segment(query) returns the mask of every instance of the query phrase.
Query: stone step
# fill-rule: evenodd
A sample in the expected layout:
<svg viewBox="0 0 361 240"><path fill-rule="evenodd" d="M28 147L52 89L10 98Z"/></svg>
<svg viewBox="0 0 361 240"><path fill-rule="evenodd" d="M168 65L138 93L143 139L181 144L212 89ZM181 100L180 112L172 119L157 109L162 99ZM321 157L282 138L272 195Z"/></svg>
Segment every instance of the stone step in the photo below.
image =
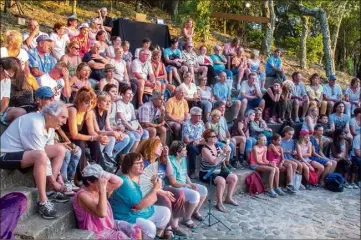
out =
<svg viewBox="0 0 361 240"><path fill-rule="evenodd" d="M18 170L16 170L0 169L0 188L1 190L6 189L8 189L16 187L34 187L33 173L32 168L26 171L26 173L22 173Z"/></svg>
<svg viewBox="0 0 361 240"><path fill-rule="evenodd" d="M56 207L58 217L55 219L49 220L42 218L42 216L37 213L35 213L30 216L24 221L19 223L14 233L17 239L42 239L59 238L60 234L66 232L70 229L75 228L76 224L76 219L72 207L71 201L65 203L55 203L55 209Z"/></svg>
<svg viewBox="0 0 361 240"><path fill-rule="evenodd" d="M36 188L22 187L18 187L14 188L1 190L1 197L9 193L14 192L20 192L24 194L27 198L27 208L22 216L21 215L20 222L21 222L28 218L31 215L36 211L36 206L38 199L38 191Z"/></svg>
<svg viewBox="0 0 361 240"><path fill-rule="evenodd" d="M89 231L85 230L78 229L74 228L72 228L65 233L60 235L55 236L49 239L72 239L76 240L81 239L96 239L93 233Z"/></svg>

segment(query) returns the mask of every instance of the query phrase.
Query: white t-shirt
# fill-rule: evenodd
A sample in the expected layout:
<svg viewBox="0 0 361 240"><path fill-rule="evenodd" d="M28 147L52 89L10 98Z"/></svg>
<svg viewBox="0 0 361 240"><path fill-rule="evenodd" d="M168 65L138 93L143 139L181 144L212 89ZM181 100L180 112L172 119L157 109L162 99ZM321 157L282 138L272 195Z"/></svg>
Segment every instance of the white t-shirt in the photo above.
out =
<svg viewBox="0 0 361 240"><path fill-rule="evenodd" d="M31 45L30 43L30 48L35 48L37 47L37 43L36 41L38 37L42 35L47 35L48 37L48 34L43 32L39 31L39 34L35 37L33 39ZM24 41L29 37L30 33L28 32L27 32L23 34L23 41ZM23 47L25 50L29 50L29 48L24 44L23 43Z"/></svg>
<svg viewBox="0 0 361 240"><path fill-rule="evenodd" d="M251 96L255 96L256 94L256 93L257 88L260 92L260 87L258 83L257 82L251 87L249 86L248 81L243 81L243 83L241 85L241 89L240 94L248 95Z"/></svg>
<svg viewBox="0 0 361 240"><path fill-rule="evenodd" d="M0 100L1 100L5 97L10 98L11 88L11 80L9 78L5 78L7 79L0 80L1 92Z"/></svg>
<svg viewBox="0 0 361 240"><path fill-rule="evenodd" d="M25 61L26 63L29 59L29 56L27 52L23 49L20 49L20 51L18 55L19 56L15 56L21 61L22 69L24 69L25 65ZM8 52L8 51L5 47L1 47L0 52L1 50L0 55L1 58L9 57Z"/></svg>
<svg viewBox="0 0 361 240"><path fill-rule="evenodd" d="M52 52L55 58L58 60L64 55L65 55L65 50L66 46L70 41L70 40L67 34L64 34L60 39L58 35L59 34L53 33L50 34L50 38L54 41L54 44Z"/></svg>
<svg viewBox="0 0 361 240"><path fill-rule="evenodd" d="M137 73L141 75L143 79L147 79L147 77L151 74L153 74L153 72L151 64L149 61L145 61L143 64L139 59L134 59L131 64L131 79L136 79L136 78L133 73Z"/></svg>
<svg viewBox="0 0 361 240"><path fill-rule="evenodd" d="M63 77L62 79L56 80L50 77L48 73L46 73L38 78L37 80L40 86L47 86L51 88L54 93L54 99L56 100L60 100L60 97L63 89L65 85Z"/></svg>
<svg viewBox="0 0 361 240"><path fill-rule="evenodd" d="M45 145L54 145L54 129L50 128L46 132L45 125L45 118L41 113L37 112L33 112L22 116L14 120L9 126L6 130L1 136L1 156L5 153L9 153L16 152L34 150L45 150Z"/></svg>
<svg viewBox="0 0 361 240"><path fill-rule="evenodd" d="M184 83L183 83L179 86L183 86L187 91L185 93L184 97L191 98L193 98L195 93L197 93L197 88L195 84L193 83L190 84L190 87L189 87Z"/></svg>
<svg viewBox="0 0 361 240"><path fill-rule="evenodd" d="M135 110L133 105L130 101L128 104L126 104L121 100L120 99L117 103L117 113L122 113L125 119L124 120L128 122L135 118Z"/></svg>
<svg viewBox="0 0 361 240"><path fill-rule="evenodd" d="M124 81L124 77L126 68L126 62L123 60L119 61L121 62L116 61L113 59L111 59L110 62L114 67L115 69L113 76L116 80L122 82Z"/></svg>

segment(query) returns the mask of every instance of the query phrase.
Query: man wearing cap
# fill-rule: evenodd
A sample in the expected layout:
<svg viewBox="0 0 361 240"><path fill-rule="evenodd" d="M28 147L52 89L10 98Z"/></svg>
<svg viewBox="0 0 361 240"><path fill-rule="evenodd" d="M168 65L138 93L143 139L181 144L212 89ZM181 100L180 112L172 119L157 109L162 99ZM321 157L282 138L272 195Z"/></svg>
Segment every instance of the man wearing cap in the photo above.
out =
<svg viewBox="0 0 361 240"><path fill-rule="evenodd" d="M37 89L34 94L35 100L34 104L21 106L21 108L25 109L26 113L36 112L41 111L41 110L45 105L54 101L54 93L50 87L46 86L42 86Z"/></svg>
<svg viewBox="0 0 361 240"><path fill-rule="evenodd" d="M105 85L108 84L112 84L116 85L117 89L119 89L119 82L112 76L114 76L114 72L115 68L112 64L106 64L104 68L105 76L105 78L101 79L99 83L99 90L101 90L102 91Z"/></svg>
<svg viewBox="0 0 361 240"><path fill-rule="evenodd" d="M144 104L138 109L137 114L137 118L144 129L148 130L150 138L154 138L158 134L164 146L166 143L166 132L167 130L165 126L165 114L164 99L163 94L158 91L154 91L152 94L152 100Z"/></svg>
<svg viewBox="0 0 361 240"><path fill-rule="evenodd" d="M330 75L328 78L328 83L323 86L323 100L327 101L327 115L331 114L335 103L342 100L342 90L339 84L336 83L336 75Z"/></svg>
<svg viewBox="0 0 361 240"><path fill-rule="evenodd" d="M50 54L53 43L52 39L47 35L41 35L36 39L37 43L37 44L36 48L33 48L28 51L29 57L29 64L30 70L32 75L38 79L38 78L46 73L49 73L56 63L57 62L55 58Z"/></svg>
<svg viewBox="0 0 361 240"><path fill-rule="evenodd" d="M28 51L29 50L33 48L36 48L37 44L37 38L42 35L48 35L45 33L40 31L38 22L35 20L31 19L28 23L28 28L29 32L24 33L23 36L24 41L23 42L23 48Z"/></svg>

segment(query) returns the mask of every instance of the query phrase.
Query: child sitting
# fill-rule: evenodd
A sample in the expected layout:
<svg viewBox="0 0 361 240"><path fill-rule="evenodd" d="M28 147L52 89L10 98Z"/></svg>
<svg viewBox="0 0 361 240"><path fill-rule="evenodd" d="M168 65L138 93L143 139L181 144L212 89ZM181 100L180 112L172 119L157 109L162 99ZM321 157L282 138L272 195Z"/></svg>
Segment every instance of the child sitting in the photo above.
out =
<svg viewBox="0 0 361 240"><path fill-rule="evenodd" d="M279 169L276 165L275 163L270 163L267 159L267 149L266 145L267 141L266 136L262 134L259 134L257 139L257 143L253 148L251 155L250 161L251 169L255 170L258 172L265 172L269 173L269 187L265 194L269 195L271 197L275 198L279 195L284 196L285 194L279 186Z"/></svg>
<svg viewBox="0 0 361 240"><path fill-rule="evenodd" d="M284 161L284 157L283 150L281 146L281 136L278 134L274 134L272 137L272 142L268 147L267 158L271 164L275 164L280 170L281 171L285 171L287 174L287 184L286 188L289 193L295 193L295 190L293 185L292 184L293 177L294 173L293 166L293 162L286 162Z"/></svg>

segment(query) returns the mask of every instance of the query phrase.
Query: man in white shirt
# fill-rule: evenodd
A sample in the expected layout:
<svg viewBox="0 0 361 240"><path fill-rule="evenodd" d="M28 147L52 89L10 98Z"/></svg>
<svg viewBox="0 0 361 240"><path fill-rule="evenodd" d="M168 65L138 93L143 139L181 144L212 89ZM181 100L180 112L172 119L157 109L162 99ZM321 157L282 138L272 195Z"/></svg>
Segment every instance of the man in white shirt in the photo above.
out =
<svg viewBox="0 0 361 240"><path fill-rule="evenodd" d="M31 19L28 23L28 28L29 32L24 33L23 36L24 41L23 44L23 48L28 51L29 50L37 47L37 38L42 35L48 35L45 33L40 31L38 22L35 20Z"/></svg>
<svg viewBox="0 0 361 240"><path fill-rule="evenodd" d="M342 100L342 90L339 84L336 83L337 77L336 79L336 75L330 75L328 78L328 83L324 85L323 86L323 100L327 101L327 115L330 115L333 111L334 106L336 102L338 102ZM347 110L347 103L345 103L346 108Z"/></svg>
<svg viewBox="0 0 361 240"><path fill-rule="evenodd" d="M309 99L304 85L302 81L301 82L302 77L301 73L295 71L292 75L292 79L294 84L292 91L293 107L295 116L295 122L298 123L300 122L299 113L299 108L302 107L302 115L301 120L304 121L306 115L309 107Z"/></svg>
<svg viewBox="0 0 361 240"><path fill-rule="evenodd" d="M248 75L248 79L247 81L243 81L241 85L240 98L239 100L242 101L242 105L246 104L247 108L242 107L244 108L241 109L242 113L242 116L244 116L246 109L253 109L257 107L264 109L265 105L265 102L263 98L262 99L262 94L261 89L258 82L256 73L251 73Z"/></svg>
<svg viewBox="0 0 361 240"><path fill-rule="evenodd" d="M45 86L49 87L53 90L54 94L54 99L59 101L62 94L65 98L69 98L71 95L71 86L70 82L69 73L66 64L63 62L58 62L50 72L43 75L37 79L40 86Z"/></svg>
<svg viewBox="0 0 361 240"><path fill-rule="evenodd" d="M61 144L54 145L54 135L55 129L60 127L67 122L68 112L64 102L58 101L45 105L41 112L36 112L24 115L13 121L1 137L0 162L0 168L5 169L18 169L21 171L32 166L36 185L38 189L39 193L38 211L45 219L54 219L56 216L56 211L53 204L49 201L46 192L46 182L48 181L54 190L58 191L64 188L64 184L59 181L58 177L65 154L65 147Z"/></svg>
<svg viewBox="0 0 361 240"><path fill-rule="evenodd" d="M151 95L154 89L160 89L160 83L156 80L154 75L153 72L151 64L147 59L149 55L149 54L146 50L145 52L142 48L139 53L139 59L135 59L132 61L131 68L131 79L136 83L138 87L137 94L138 102L138 106L142 105L143 103L143 95L146 89L146 93Z"/></svg>

